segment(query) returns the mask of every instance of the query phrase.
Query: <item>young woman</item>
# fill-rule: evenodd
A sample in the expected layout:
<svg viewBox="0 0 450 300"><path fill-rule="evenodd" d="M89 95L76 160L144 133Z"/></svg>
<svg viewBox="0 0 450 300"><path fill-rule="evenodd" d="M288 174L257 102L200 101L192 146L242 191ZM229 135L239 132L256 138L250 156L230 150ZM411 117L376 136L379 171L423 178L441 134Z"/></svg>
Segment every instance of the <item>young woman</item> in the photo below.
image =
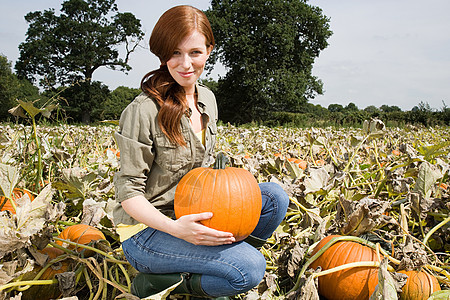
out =
<svg viewBox="0 0 450 300"><path fill-rule="evenodd" d="M197 83L214 45L214 38L209 22L203 12L191 6L178 6L165 11L155 26L150 39L150 49L161 61L160 68L147 74L142 80L141 87L143 91L123 112L116 138L121 154L121 167L115 178L116 200L118 204L114 212L114 220L119 226L132 225L133 234L121 244L127 259L140 273L133 281L132 291L136 296L145 297L163 290L182 279L182 283L172 293L208 297L230 296L245 292L256 286L262 280L265 270L265 259L257 249L269 238L285 216L289 200L287 195L278 185L271 183L260 183L263 202L260 221L251 236L244 241L236 242L231 233L218 231L202 225L199 221L212 218L211 211L174 218L173 200L177 182L191 169L202 166L208 166L212 163L216 134L217 108L215 98L211 91Z"/></svg>

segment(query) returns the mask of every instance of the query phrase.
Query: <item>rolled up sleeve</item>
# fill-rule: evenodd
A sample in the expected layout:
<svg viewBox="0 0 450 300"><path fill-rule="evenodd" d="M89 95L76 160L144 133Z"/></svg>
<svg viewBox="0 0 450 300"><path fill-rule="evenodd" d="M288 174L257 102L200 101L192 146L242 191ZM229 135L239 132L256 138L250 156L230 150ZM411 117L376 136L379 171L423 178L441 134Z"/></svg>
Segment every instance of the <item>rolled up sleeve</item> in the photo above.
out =
<svg viewBox="0 0 450 300"><path fill-rule="evenodd" d="M137 102L136 105L131 105L122 113L119 125L120 129L115 135L117 144L120 151L120 170L115 174L114 179L116 197L116 201L121 202L132 197L145 194L146 184L147 178L154 160L153 143L150 133L150 123L147 116L141 112L145 111Z"/></svg>

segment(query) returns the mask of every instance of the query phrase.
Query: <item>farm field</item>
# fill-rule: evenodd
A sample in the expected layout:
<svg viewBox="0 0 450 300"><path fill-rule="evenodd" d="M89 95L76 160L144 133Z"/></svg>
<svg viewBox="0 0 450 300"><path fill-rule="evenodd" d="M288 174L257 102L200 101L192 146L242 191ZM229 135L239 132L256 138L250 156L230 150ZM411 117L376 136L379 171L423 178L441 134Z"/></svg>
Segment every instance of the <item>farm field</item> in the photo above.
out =
<svg viewBox="0 0 450 300"><path fill-rule="evenodd" d="M404 281L407 277L388 275L402 269L423 270L436 279L441 290L430 299L448 299L450 292L450 188L450 136L448 127L425 127L386 128L380 120L367 120L362 128L285 128L218 126L217 152L225 152L230 159L230 166L246 168L259 182L272 181L281 184L290 197L291 203L286 218L261 251L266 256L267 268L263 282L256 288L235 299L319 299L321 280L328 276L319 269L309 267L313 263L311 251L322 238L331 235L340 235L373 248L378 257L372 262L353 267L379 270L377 278L388 285ZM135 274L124 258L120 248L120 231L110 218L114 195L113 176L118 169L120 157L113 136L116 125L106 124L97 126L31 126L0 124L0 193L17 199L14 204L4 197L0 201L0 299L32 299L37 292L47 299L76 296L80 299L134 299L129 294L130 282ZM99 229L103 236L84 246L80 239L68 240L59 235L66 227L83 223ZM396 299L400 294L393 288L377 289L379 299ZM40 250L51 246L62 251L56 256L46 255Z"/></svg>

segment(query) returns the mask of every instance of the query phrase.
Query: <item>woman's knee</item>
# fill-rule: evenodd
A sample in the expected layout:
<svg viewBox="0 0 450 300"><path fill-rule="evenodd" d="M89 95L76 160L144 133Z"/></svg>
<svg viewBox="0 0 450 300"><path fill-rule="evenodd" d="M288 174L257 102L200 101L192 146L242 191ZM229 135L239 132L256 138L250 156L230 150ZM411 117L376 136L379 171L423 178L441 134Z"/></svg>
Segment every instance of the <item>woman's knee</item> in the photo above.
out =
<svg viewBox="0 0 450 300"><path fill-rule="evenodd" d="M263 195L266 195L273 200L277 200L277 205L281 208L287 208L289 204L289 197L287 194L279 184L272 182L259 183L261 191Z"/></svg>
<svg viewBox="0 0 450 300"><path fill-rule="evenodd" d="M251 275L251 278L249 278L249 290L258 285L262 280L264 276L266 268L266 261L263 255L262 254L255 257L255 261L252 266L248 268L249 271Z"/></svg>
<svg viewBox="0 0 450 300"><path fill-rule="evenodd" d="M234 281L229 283L235 286L233 287L241 293L247 292L259 284L263 278L265 273L266 266L266 262L264 256L258 251L257 255L247 256L247 260L246 258L244 263L241 266L241 276L237 277Z"/></svg>
<svg viewBox="0 0 450 300"><path fill-rule="evenodd" d="M289 197L287 194L279 184L272 182L267 182L265 183L260 183L260 187L263 198L263 207L262 214L267 214L271 216L269 220L271 222L275 221L272 217L281 222L281 220L285 215L287 211L290 202Z"/></svg>

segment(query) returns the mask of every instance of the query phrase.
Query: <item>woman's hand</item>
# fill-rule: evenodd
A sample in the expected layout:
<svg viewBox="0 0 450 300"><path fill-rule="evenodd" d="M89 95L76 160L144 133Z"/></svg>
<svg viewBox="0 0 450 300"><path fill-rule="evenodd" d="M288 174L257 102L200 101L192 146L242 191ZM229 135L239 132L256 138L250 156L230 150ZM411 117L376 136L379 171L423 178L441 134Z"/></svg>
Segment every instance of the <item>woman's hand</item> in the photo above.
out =
<svg viewBox="0 0 450 300"><path fill-rule="evenodd" d="M203 245L214 246L226 244L230 244L236 241L234 237L233 237L232 233L220 231L207 227L200 223L200 221L209 219L214 215L210 212L203 213L186 215L181 217L175 221L177 230L173 235L186 241L196 245Z"/></svg>
<svg viewBox="0 0 450 300"><path fill-rule="evenodd" d="M204 245L213 246L234 243L235 239L231 233L216 230L205 226L200 223L200 221L209 219L214 215L210 212L196 214L186 215L177 220L173 220L164 215L151 204L142 195L133 197L122 202L121 204L124 210L132 217L138 221L150 227L167 233L196 245Z"/></svg>

